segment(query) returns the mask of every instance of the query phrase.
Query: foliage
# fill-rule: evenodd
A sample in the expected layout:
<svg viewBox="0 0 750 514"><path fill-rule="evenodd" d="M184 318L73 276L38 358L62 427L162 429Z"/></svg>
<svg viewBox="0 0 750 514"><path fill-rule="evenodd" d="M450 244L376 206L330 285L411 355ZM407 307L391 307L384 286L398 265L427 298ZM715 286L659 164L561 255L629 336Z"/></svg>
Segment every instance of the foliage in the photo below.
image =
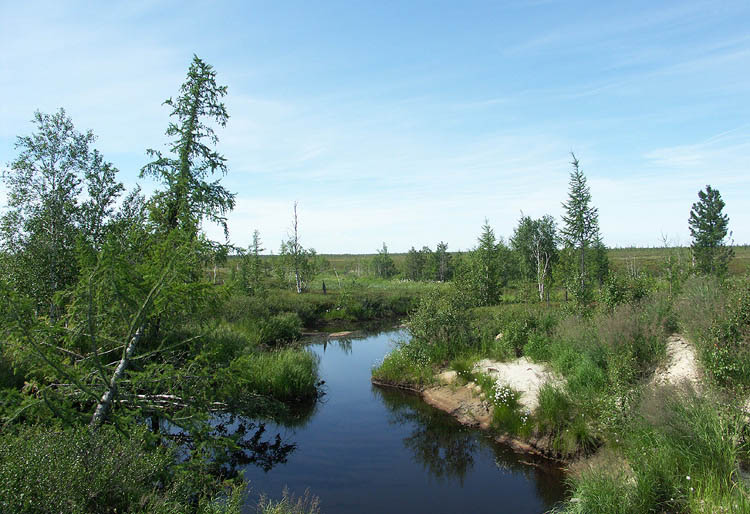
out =
<svg viewBox="0 0 750 514"><path fill-rule="evenodd" d="M729 219L727 215L722 213L725 204L718 190L714 189L707 185L705 191L698 191L699 201L693 204L691 210L689 218L689 226L692 239L691 247L695 261L696 269L702 273L723 276L727 274L728 264L734 253L731 247L727 245L726 239Z"/></svg>
<svg viewBox="0 0 750 514"><path fill-rule="evenodd" d="M0 250L6 254L4 275L12 279L17 289L33 298L37 306L47 308L51 317L55 316L53 295L74 284L78 271L77 255L80 250L89 251L97 249L105 237L112 219L114 202L123 189L123 185L115 181L116 168L104 160L101 154L91 147L96 138L91 131L79 133L64 110L51 115L35 112L33 121L37 131L29 136L18 137L15 147L21 152L2 175L8 191L8 210L0 220L1 241Z"/></svg>
<svg viewBox="0 0 750 514"><path fill-rule="evenodd" d="M466 307L466 302L461 292L454 289L445 290L435 289L423 296L417 308L410 316L407 322L407 327L414 345L421 346L452 348L458 348L471 344L471 339L468 313Z"/></svg>
<svg viewBox="0 0 750 514"><path fill-rule="evenodd" d="M246 294L255 295L261 294L264 290L264 284L262 278L263 268L260 255L264 250L261 246L262 244L259 231L254 229L252 242L249 246L246 252L242 252L239 268L239 274L238 281L240 290Z"/></svg>
<svg viewBox="0 0 750 514"><path fill-rule="evenodd" d="M586 182L586 178L580 169L579 162L573 153L573 159L571 163L573 167L570 176L568 201L562 204L565 212L562 217L564 225L561 230L562 240L566 248L570 250L567 255L571 263L568 267L568 278L567 283L577 303L584 305L588 304L591 299L589 283L591 271L590 254L587 250L592 247L603 248L599 231L598 209L590 205L591 199L590 190ZM606 254L600 251L595 254L600 277L603 271ZM573 259L577 262L577 266L572 265Z"/></svg>
<svg viewBox="0 0 750 514"><path fill-rule="evenodd" d="M372 258L371 265L376 276L380 278L390 278L396 274L396 268L392 258L390 257L386 243L383 242L382 248L377 251L377 255Z"/></svg>
<svg viewBox="0 0 750 514"><path fill-rule="evenodd" d="M493 305L499 303L502 288L508 278L503 257L508 257L508 251L504 244L496 239L494 232L486 219L477 243L477 245L464 260L458 273L459 277L458 282L460 287L475 306Z"/></svg>
<svg viewBox="0 0 750 514"><path fill-rule="evenodd" d="M185 80L180 89L180 94L174 101L171 97L163 103L173 108L169 116L177 119L168 125L166 135L174 139L168 148L173 157L163 156L158 150L148 149L147 154L154 160L142 168L141 176L152 176L163 183L165 190L158 192L151 200L151 213L154 220L165 229L181 228L191 233L197 233L201 221L205 219L222 225L227 235L226 213L234 207L234 196L216 181L207 183L206 178L217 172L226 175L227 169L224 157L210 146L217 145L218 139L212 125L225 126L229 117L221 98L226 95L227 88L216 84L216 74L211 65L194 56Z"/></svg>
<svg viewBox="0 0 750 514"><path fill-rule="evenodd" d="M416 281L424 279L425 275L425 267L428 262L430 252L429 248L425 247L420 251L417 251L413 246L407 254L405 262L405 276L410 280Z"/></svg>
<svg viewBox="0 0 750 514"><path fill-rule="evenodd" d="M527 280L536 280L540 301L544 299L545 287L549 285L549 280L551 276L551 270L558 258L556 227L554 218L548 215L535 220L523 214L510 240L512 249L519 254L522 274Z"/></svg>
<svg viewBox="0 0 750 514"><path fill-rule="evenodd" d="M159 511L168 506L176 510L189 509L193 500L201 499L203 491L195 490L188 493L177 485L178 478L170 469L174 461L173 451L166 446L152 447L143 428L132 427L128 436L121 435L112 427L104 427L96 431L83 428L48 431L35 428L26 428L16 435L5 435L0 450L0 504L2 512L27 513L58 512L82 513Z"/></svg>
<svg viewBox="0 0 750 514"><path fill-rule="evenodd" d="M707 278L701 279L696 278L689 281L685 286L683 296L677 306L681 323L686 327L699 350L702 363L710 376L718 385L731 389L750 387L750 313L750 279L745 278L730 286L724 285L714 279ZM694 311L703 307L703 315L695 319L698 314Z"/></svg>
<svg viewBox="0 0 750 514"><path fill-rule="evenodd" d="M310 281L319 271L321 264L314 249L306 249L302 246L298 228L297 204L295 201L294 206L293 224L292 229L287 238L281 242L280 255L281 262L280 275L283 277L290 274L294 277L295 290L299 294L306 290Z"/></svg>
<svg viewBox="0 0 750 514"><path fill-rule="evenodd" d="M448 248L448 244L441 241L437 246L435 252L431 254L433 261L432 268L434 271L434 279L438 281L443 282L451 279L454 271L451 255L447 250Z"/></svg>
<svg viewBox="0 0 750 514"><path fill-rule="evenodd" d="M272 352L255 352L240 356L232 361L221 382L226 391L229 398L238 398L244 395L262 395L282 401L297 401L317 396L317 379L318 361L312 353L291 349L283 349Z"/></svg>
<svg viewBox="0 0 750 514"><path fill-rule="evenodd" d="M617 442L629 463L628 469L620 467L603 473L598 469L593 469L573 479L573 496L576 500L567 504L566 512L576 513L583 512L718 512L722 511L745 512L749 507L747 485L735 479L738 460L743 452L737 444L741 431L739 420L711 400L690 394L678 394L667 388L656 391L654 395L646 398L639 414L627 425Z"/></svg>
<svg viewBox="0 0 750 514"><path fill-rule="evenodd" d="M523 409L520 400L521 393L505 384L499 382L486 375L479 375L474 377L481 388L488 402L492 407L492 423L493 427L507 434L528 436L531 430L531 413Z"/></svg>
<svg viewBox="0 0 750 514"><path fill-rule="evenodd" d="M379 382L404 386L418 387L430 384L434 381L434 369L426 355L411 351L406 343L402 343L386 355L381 363L373 368L372 377Z"/></svg>

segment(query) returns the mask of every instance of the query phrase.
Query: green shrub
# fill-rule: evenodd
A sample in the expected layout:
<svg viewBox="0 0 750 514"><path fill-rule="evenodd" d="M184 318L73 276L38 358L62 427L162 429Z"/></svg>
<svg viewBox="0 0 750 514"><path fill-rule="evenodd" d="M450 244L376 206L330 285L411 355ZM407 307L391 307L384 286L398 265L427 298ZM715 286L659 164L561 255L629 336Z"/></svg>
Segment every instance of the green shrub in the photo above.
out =
<svg viewBox="0 0 750 514"><path fill-rule="evenodd" d="M381 363L373 369L372 375L375 380L385 383L403 385L407 385L417 387L431 384L434 380L434 369L429 363L427 358L419 359L415 359L413 355L409 354L406 345L396 348L387 354Z"/></svg>
<svg viewBox="0 0 750 514"><path fill-rule="evenodd" d="M93 432L86 427L50 432L29 428L14 436L4 436L0 448L0 512L27 513L65 512L78 513L141 511L158 491L158 484L172 481L168 470L175 460L168 448L148 448L140 431L135 429L129 438L120 435L111 427L105 426Z"/></svg>
<svg viewBox="0 0 750 514"><path fill-rule="evenodd" d="M536 332L530 334L526 343L523 347L523 354L536 362L545 362L550 360L551 356L550 345L550 341L548 337L542 333Z"/></svg>
<svg viewBox="0 0 750 514"><path fill-rule="evenodd" d="M281 343L294 341L300 338L302 327L302 322L297 313L289 312L274 315L266 319L263 319L258 322L259 330L258 336L261 344L273 345Z"/></svg>

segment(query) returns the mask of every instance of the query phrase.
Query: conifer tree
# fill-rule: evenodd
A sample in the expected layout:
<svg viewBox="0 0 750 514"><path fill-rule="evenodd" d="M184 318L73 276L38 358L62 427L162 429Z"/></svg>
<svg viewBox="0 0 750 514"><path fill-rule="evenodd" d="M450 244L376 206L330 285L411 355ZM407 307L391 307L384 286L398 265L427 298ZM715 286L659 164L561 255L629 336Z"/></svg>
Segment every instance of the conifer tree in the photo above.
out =
<svg viewBox="0 0 750 514"><path fill-rule="evenodd" d="M726 244L726 239L729 219L728 215L722 213L725 204L718 190L707 185L705 191L698 191L699 201L692 205L689 220L690 233L693 240L691 246L696 268L701 272L706 274L725 275L728 269L728 264L734 254L733 249Z"/></svg>
<svg viewBox="0 0 750 514"><path fill-rule="evenodd" d="M576 256L577 261L575 283L576 297L584 301L588 297L587 276L587 250L595 245L603 247L599 231L598 214L597 208L591 206L591 194L584 175L579 166L579 161L571 151L573 168L570 174L568 201L562 204L565 212L562 217L563 223L561 234L564 245L569 250L568 254Z"/></svg>
<svg viewBox="0 0 750 514"><path fill-rule="evenodd" d="M173 108L170 116L176 119L168 125L166 135L174 139L169 146L171 156L163 156L158 150L148 149L146 154L155 159L141 169L141 176L152 176L164 184L167 188L155 195L151 213L160 225L169 230L180 227L196 235L201 221L205 219L220 224L227 236L226 214L234 208L234 195L216 181L208 182L207 178L215 173L226 174L227 169L224 157L212 148L219 142L211 124L224 127L229 117L221 98L227 94L227 87L217 85L215 70L195 55L180 90L180 94L174 101L171 97L163 103Z"/></svg>

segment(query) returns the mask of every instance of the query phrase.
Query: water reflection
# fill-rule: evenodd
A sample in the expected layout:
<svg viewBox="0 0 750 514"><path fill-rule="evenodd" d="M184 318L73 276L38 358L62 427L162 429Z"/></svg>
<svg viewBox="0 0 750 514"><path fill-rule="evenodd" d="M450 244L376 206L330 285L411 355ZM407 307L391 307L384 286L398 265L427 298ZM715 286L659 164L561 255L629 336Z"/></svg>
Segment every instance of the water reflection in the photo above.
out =
<svg viewBox="0 0 750 514"><path fill-rule="evenodd" d="M349 356L352 352L352 338L346 337L348 338L336 338L330 339L326 338L322 343L323 349L323 354L327 351L329 346L336 349L340 350L344 354Z"/></svg>
<svg viewBox="0 0 750 514"><path fill-rule="evenodd" d="M492 452L497 469L506 474L522 474L534 484L538 495L547 504L555 504L565 495L563 471L549 461L531 456L521 456L507 447L496 443L477 430L462 426L450 416L424 403L416 394L373 386L373 394L380 399L389 411L389 424L410 427L410 433L402 439L404 447L410 451L415 462L419 463L423 469L440 482L455 478L463 487L465 477L473 468L476 456L483 451Z"/></svg>
<svg viewBox="0 0 750 514"><path fill-rule="evenodd" d="M386 390L373 386L373 391L388 409L389 424L413 426L411 433L403 439L404 446L412 452L415 461L434 477L441 481L447 478L458 479L462 486L466 475L474 464L474 455L480 446L472 433L455 423L447 423L442 414L434 409L427 408L417 396L399 391Z"/></svg>
<svg viewBox="0 0 750 514"><path fill-rule="evenodd" d="M461 426L452 417L423 403L418 396L396 390L374 388L370 382L371 369L392 347L392 341L404 336L402 331L393 331L362 338L360 332L344 339L312 340L309 349L321 358L321 378L325 380L326 395L321 401L289 411L286 416L276 416L265 434L281 432L284 444L295 445L288 453L272 451L275 438L261 437L270 444L262 448L279 461L271 460L272 472L263 471L264 460L260 458L244 469L244 476L254 489L246 508L253 512L253 500L259 490L278 500L284 487L300 493L308 489L321 499L323 510L328 513L437 512L497 512L499 500L506 512L541 512L553 507L563 496L561 474L557 471L525 464L530 459L518 456L480 431Z"/></svg>

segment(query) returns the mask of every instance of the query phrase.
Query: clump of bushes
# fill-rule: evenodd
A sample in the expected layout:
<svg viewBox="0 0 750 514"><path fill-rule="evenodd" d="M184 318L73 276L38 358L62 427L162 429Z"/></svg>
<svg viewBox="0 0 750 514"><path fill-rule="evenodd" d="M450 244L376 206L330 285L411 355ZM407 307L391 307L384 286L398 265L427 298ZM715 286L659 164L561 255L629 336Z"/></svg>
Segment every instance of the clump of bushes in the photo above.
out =
<svg viewBox="0 0 750 514"><path fill-rule="evenodd" d="M128 435L124 435L111 426L104 426L95 431L85 427L51 431L38 427L20 429L17 434L5 434L0 445L0 511L24 514L55 512L85 513L90 512L180 512L190 511L202 513L239 512L240 498L236 495L221 503L214 503L206 494L208 476L192 477L203 482L193 482L190 476L174 471L175 454L168 446L152 447L143 427L130 427Z"/></svg>
<svg viewBox="0 0 750 514"><path fill-rule="evenodd" d="M475 340L470 329L470 314L462 295L454 289L432 289L422 297L417 308L408 318L407 329L411 337L386 356L383 362L373 370L373 376L378 380L394 383L424 384L427 377L431 378L436 368L446 364L455 357L463 354L474 346Z"/></svg>

